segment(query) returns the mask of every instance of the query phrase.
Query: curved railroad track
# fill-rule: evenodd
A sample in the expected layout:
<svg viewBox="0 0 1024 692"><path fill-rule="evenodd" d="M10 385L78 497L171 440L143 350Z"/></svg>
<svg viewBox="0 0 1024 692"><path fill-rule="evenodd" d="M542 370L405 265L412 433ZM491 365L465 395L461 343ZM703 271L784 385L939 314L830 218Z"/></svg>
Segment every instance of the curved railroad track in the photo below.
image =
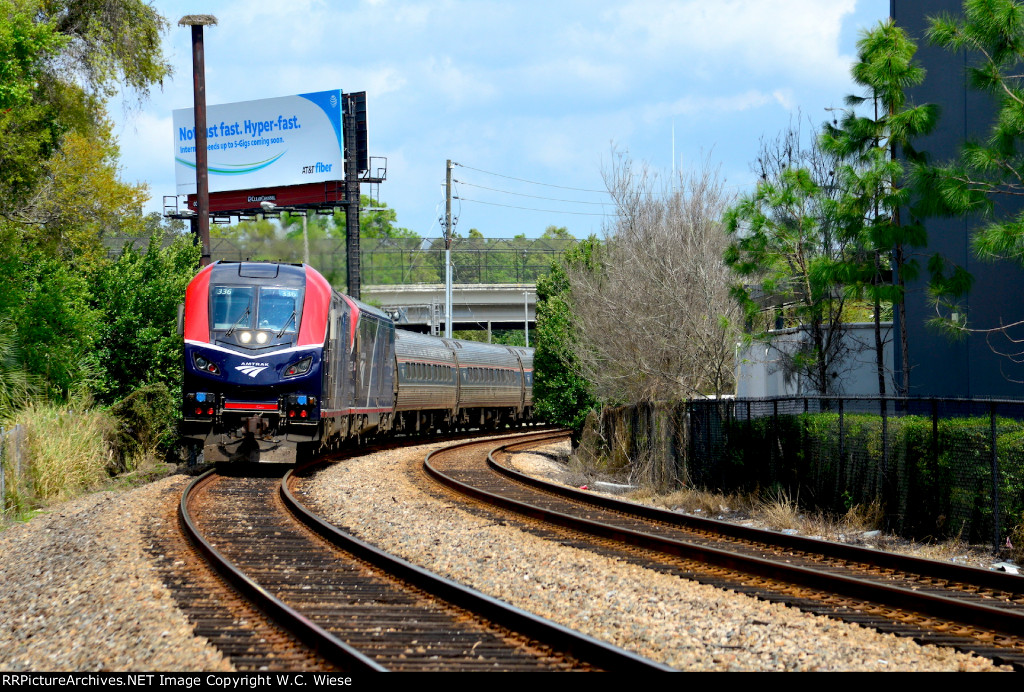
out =
<svg viewBox="0 0 1024 692"><path fill-rule="evenodd" d="M289 472L284 479L223 476L212 472L197 479L183 494L180 506L181 522L189 537L221 575L280 626L316 653L316 667L353 671L541 671L586 670L651 671L667 668L557 625L439 577L369 546L320 520L298 501L290 486L296 475Z"/></svg>
<svg viewBox="0 0 1024 692"><path fill-rule="evenodd" d="M556 526L578 544L703 582L893 633L911 637L921 643L948 646L1024 670L1024 579L1008 574L904 556L688 516L600 496L528 477L497 462L511 451L566 437L547 434L529 435L483 453L488 443L463 443L432 453L424 463L424 470L437 481L478 502L512 511L525 519Z"/></svg>

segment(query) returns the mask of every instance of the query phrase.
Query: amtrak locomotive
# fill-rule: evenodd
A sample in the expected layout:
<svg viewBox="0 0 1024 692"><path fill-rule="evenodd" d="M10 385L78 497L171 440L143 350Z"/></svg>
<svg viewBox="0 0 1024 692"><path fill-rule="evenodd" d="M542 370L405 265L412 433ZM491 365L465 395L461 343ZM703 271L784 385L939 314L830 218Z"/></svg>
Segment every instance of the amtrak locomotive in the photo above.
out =
<svg viewBox="0 0 1024 692"><path fill-rule="evenodd" d="M439 338L399 330L385 313L333 290L323 275L306 265L253 262L217 262L201 270L187 287L182 329L184 337L183 436L202 444L206 461L291 462L324 448L334 448L365 436L390 432L423 432L469 427L495 427L528 423L532 416L533 350Z"/></svg>

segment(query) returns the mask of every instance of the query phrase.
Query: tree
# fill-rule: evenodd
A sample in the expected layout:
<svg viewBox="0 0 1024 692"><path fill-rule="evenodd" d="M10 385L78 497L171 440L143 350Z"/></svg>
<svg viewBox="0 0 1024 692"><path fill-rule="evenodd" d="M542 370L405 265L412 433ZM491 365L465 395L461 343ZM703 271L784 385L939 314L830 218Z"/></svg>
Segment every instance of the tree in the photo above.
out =
<svg viewBox="0 0 1024 692"><path fill-rule="evenodd" d="M19 219L31 222L22 225L21 240L23 246L37 248L47 255L75 261L83 265L96 264L107 252L101 241L106 235L137 235L146 227L140 211L148 195L146 186L126 183L119 179L117 165L118 150L109 131L109 125L104 123L88 135L73 131L66 134L60 146L44 164L49 174L36 188L19 212Z"/></svg>
<svg viewBox="0 0 1024 692"><path fill-rule="evenodd" d="M109 123L105 121L104 101L123 85L145 96L151 86L170 74L170 67L161 53L160 33L167 24L152 7L141 0L0 0L0 104L0 215L34 225L45 222L24 208L27 199L35 192L40 182L61 175L52 167L61 161L53 156L62 146L69 131L97 141L97 148L106 155L110 148Z"/></svg>
<svg viewBox="0 0 1024 692"><path fill-rule="evenodd" d="M151 235L144 254L128 244L115 262L107 264L92 277L93 307L104 315L97 332L97 360L102 369L102 376L96 386L97 397L106 404L117 401L146 385L162 383L171 391L178 391L182 377L181 339L176 330L177 306L184 301L186 287L199 269L199 249L188 236L174 235L168 247L163 247L164 232Z"/></svg>
<svg viewBox="0 0 1024 692"><path fill-rule="evenodd" d="M364 195L361 199L360 230L362 263L364 283L437 282L437 273L431 258L420 253L420 238L414 231L397 225L397 213L385 204ZM211 229L211 237L218 241L214 246L215 255L223 255L232 259L272 260L301 263L306 255L302 235L302 215L281 213L280 224L264 218ZM339 211L329 216L309 214L306 219L310 264L320 270L333 285L345 284L346 229L344 212Z"/></svg>
<svg viewBox="0 0 1024 692"><path fill-rule="evenodd" d="M92 389L99 374L95 346L103 314L92 306L88 282L84 274L57 259L36 254L30 261L29 267L17 278L22 302L13 313L20 346L24 355L28 371L45 383L49 395L55 400L64 400L81 388Z"/></svg>
<svg viewBox="0 0 1024 692"><path fill-rule="evenodd" d="M726 242L721 220L729 198L717 173L707 165L693 172L683 172L674 184L662 187L656 175L645 166L635 164L625 155L617 155L605 176L607 188L616 205L617 214L609 226L601 250L593 255L594 270L569 269L570 301L574 311L575 357L595 396L606 402L674 401L697 395L721 395L733 386L735 306L729 296L728 271L721 258Z"/></svg>
<svg viewBox="0 0 1024 692"><path fill-rule="evenodd" d="M550 224L541 235L541 239L552 240L574 240L574 236L568 231L567 227L558 227Z"/></svg>
<svg viewBox="0 0 1024 692"><path fill-rule="evenodd" d="M435 282L438 276L435 266L420 254L421 238L415 231L397 225L397 212L382 202L363 195L360 202L364 210L360 215L360 229L363 277L366 283L382 283L387 284ZM335 217L337 222L343 224L344 218L340 214ZM345 238L343 229L339 237Z"/></svg>
<svg viewBox="0 0 1024 692"><path fill-rule="evenodd" d="M49 18L58 33L67 39L62 59L50 65L54 76L83 85L88 94L100 97L111 97L121 86L136 91L143 99L154 84L160 84L172 71L169 61L163 56L160 35L169 25L150 3L140 0L35 0L34 4L41 15Z"/></svg>
<svg viewBox="0 0 1024 692"><path fill-rule="evenodd" d="M48 158L65 128L60 122L60 112L47 101L40 98L40 83L45 83L47 62L66 44L67 39L59 34L51 22L37 21L35 3L28 0L0 0L0 215L9 214L35 186L43 174L39 162Z"/></svg>
<svg viewBox="0 0 1024 692"><path fill-rule="evenodd" d="M0 10L7 21L0 22L0 108L7 109L24 106L32 102L37 80L43 77L45 60L66 44L66 38L58 34L52 22L36 21L31 3L12 0L3 0L0 4Z"/></svg>
<svg viewBox="0 0 1024 692"><path fill-rule="evenodd" d="M755 192L743 198L724 215L726 230L732 239L724 255L726 264L742 279L731 291L745 311L749 322L753 323L764 304L788 306L795 326L804 328L810 336L810 344L792 353L779 353L788 359L787 367L806 376L820 395L832 394L834 365L844 358L843 329L844 295L836 290L835 268L841 261L830 233L823 190L806 167L781 170L775 179L760 181ZM756 339L771 340L766 330L756 334Z"/></svg>
<svg viewBox="0 0 1024 692"><path fill-rule="evenodd" d="M536 414L542 419L557 425L563 425L573 430L574 444L578 443L587 413L598 406L598 402L591 392L591 385L581 373L574 345L577 339L570 294L569 272L593 271L595 254L599 252L600 242L592 237L570 250L559 260L553 262L550 273L537 281L536 326L534 334L534 381L533 396Z"/></svg>
<svg viewBox="0 0 1024 692"><path fill-rule="evenodd" d="M979 215L988 221L975 230L972 244L975 254L983 259L1007 259L1024 265L1024 211L1008 213L999 204L1000 200L1011 201L1024 193L1024 76L1019 69L1024 57L1024 4L1013 0L965 0L963 18L941 15L931 20L928 37L931 42L952 51L967 53L974 63L967 69L970 86L992 95L998 111L986 139L964 143L957 161L940 166L916 165L914 174L921 187L928 192L921 205L927 212L951 216ZM932 274L930 289L936 300L939 317L932 323L958 336L970 332L990 334L1003 333L1016 345L1020 341L1010 337L1009 330L1024 323L973 326L959 301L972 287L973 277L961 267L948 267L941 257L933 257L929 266ZM1016 360L1021 354L1008 354Z"/></svg>
<svg viewBox="0 0 1024 692"><path fill-rule="evenodd" d="M849 95L846 100L848 107L840 123L826 124L821 137L821 146L843 163L838 178L843 195L836 206L847 237L864 248L859 257L850 257L843 279L847 288L860 287L868 293L874 305L876 356L880 394L885 394L885 384L880 323L881 306L884 301L893 304L899 314L901 362L898 393L906 397L910 390L910 367L906 309L906 281L915 279L919 273L918 261L910 255L910 247L924 248L927 244L927 235L923 224L917 218L901 219L900 212L910 201L904 165L896 154L898 149L910 163L923 163L923 157L911 146L914 139L930 132L937 124L937 108L930 104L915 106L907 103L906 91L924 80L924 70L913 61L917 46L891 18L870 31L863 32L858 43L858 60L851 69L854 81L866 90L864 95ZM873 112L870 116L862 114L855 109L866 106ZM886 283L883 274L891 268L893 280Z"/></svg>
<svg viewBox="0 0 1024 692"><path fill-rule="evenodd" d="M145 225L139 214L145 188L120 182L117 177L117 151L104 103L119 88L128 87L144 97L149 88L171 72L162 54L159 34L167 24L150 5L140 0L0 0L0 264L5 280L0 291L0 318L15 327L18 347L9 352L21 354L26 372L44 381L46 392L59 400L80 387L94 384L101 371L94 350L103 314L93 306L88 275L103 263L102 235L111 232L139 232Z"/></svg>
<svg viewBox="0 0 1024 692"><path fill-rule="evenodd" d="M391 238L419 238L418 234L406 228L397 226L397 212L385 203L361 194L360 199L361 209L359 218L360 232L360 238L372 238L376 239ZM341 238L345 238L345 214L342 210L334 214L335 227L340 233Z"/></svg>

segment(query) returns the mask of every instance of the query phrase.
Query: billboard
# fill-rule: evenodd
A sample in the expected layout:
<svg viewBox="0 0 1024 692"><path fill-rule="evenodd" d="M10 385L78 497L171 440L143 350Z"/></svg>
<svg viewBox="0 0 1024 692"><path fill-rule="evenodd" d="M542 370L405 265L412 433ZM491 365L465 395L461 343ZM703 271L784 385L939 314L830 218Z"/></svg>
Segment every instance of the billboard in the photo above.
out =
<svg viewBox="0 0 1024 692"><path fill-rule="evenodd" d="M336 207L346 203L345 181L327 181L319 183L235 191L226 191L211 193L209 199L209 213L231 215L241 213L248 213L259 209L262 202L269 202L279 207ZM198 212L198 196L190 193L187 199L187 209Z"/></svg>
<svg viewBox="0 0 1024 692"><path fill-rule="evenodd" d="M207 110L209 192L254 189L344 180L344 164L342 129L342 91L334 90L292 96L209 106ZM196 194L195 170L196 166L194 108L173 110L175 165L177 195Z"/></svg>

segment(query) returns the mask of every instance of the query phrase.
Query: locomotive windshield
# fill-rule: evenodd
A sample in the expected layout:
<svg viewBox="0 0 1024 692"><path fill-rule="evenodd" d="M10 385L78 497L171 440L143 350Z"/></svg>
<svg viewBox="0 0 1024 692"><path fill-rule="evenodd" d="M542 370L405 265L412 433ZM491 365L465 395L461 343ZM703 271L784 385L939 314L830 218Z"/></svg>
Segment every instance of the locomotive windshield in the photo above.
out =
<svg viewBox="0 0 1024 692"><path fill-rule="evenodd" d="M258 328L274 330L283 333L297 331L300 290L288 288L261 288L258 321Z"/></svg>
<svg viewBox="0 0 1024 692"><path fill-rule="evenodd" d="M240 286L215 286L212 295L212 328L216 331L230 331L253 328L276 331L280 334L297 332L300 321L302 290L295 288Z"/></svg>
<svg viewBox="0 0 1024 692"><path fill-rule="evenodd" d="M217 286L213 292L213 330L229 330L233 328L248 328L252 327L254 287L224 286Z"/></svg>

